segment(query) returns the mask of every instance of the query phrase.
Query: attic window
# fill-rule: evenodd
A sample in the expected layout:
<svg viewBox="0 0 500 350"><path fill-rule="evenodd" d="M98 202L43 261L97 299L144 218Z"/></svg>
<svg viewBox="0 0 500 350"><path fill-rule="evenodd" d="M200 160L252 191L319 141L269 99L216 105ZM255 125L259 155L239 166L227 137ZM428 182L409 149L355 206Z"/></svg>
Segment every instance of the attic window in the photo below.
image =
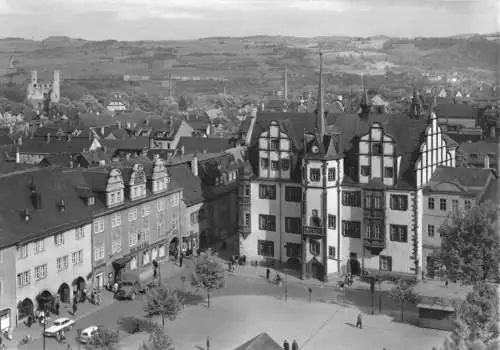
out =
<svg viewBox="0 0 500 350"><path fill-rule="evenodd" d="M382 143L378 142L374 143L372 143L372 154L377 155L381 155L383 150Z"/></svg>
<svg viewBox="0 0 500 350"><path fill-rule="evenodd" d="M24 221L28 222L30 220L31 216L28 209L27 207L26 210L25 208L22 214Z"/></svg>
<svg viewBox="0 0 500 350"><path fill-rule="evenodd" d="M93 206L95 203L95 197L91 196L87 198L87 205L89 206Z"/></svg>
<svg viewBox="0 0 500 350"><path fill-rule="evenodd" d="M478 157L478 154L476 153L471 153L470 156L470 158L475 159L479 158Z"/></svg>
<svg viewBox="0 0 500 350"><path fill-rule="evenodd" d="M58 207L60 212L64 212L65 210L65 204L64 200L60 200L58 203Z"/></svg>

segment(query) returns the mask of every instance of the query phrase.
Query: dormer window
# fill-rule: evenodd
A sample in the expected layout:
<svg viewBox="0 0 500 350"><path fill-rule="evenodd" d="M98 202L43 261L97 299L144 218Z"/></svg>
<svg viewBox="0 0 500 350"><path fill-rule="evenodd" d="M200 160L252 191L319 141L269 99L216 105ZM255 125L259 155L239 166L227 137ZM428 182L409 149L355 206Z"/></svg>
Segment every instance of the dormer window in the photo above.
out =
<svg viewBox="0 0 500 350"><path fill-rule="evenodd" d="M88 197L87 200L87 205L89 206L93 206L95 203L95 197L91 196L92 197Z"/></svg>

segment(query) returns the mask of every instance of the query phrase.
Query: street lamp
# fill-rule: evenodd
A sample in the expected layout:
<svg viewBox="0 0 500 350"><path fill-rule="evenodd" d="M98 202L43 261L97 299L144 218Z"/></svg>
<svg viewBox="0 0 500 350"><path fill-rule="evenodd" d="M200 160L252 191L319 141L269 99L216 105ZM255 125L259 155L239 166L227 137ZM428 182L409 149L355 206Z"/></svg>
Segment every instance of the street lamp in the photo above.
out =
<svg viewBox="0 0 500 350"><path fill-rule="evenodd" d="M284 271L284 277L285 275L284 282L284 289L285 301L287 301L287 268L285 268Z"/></svg>
<svg viewBox="0 0 500 350"><path fill-rule="evenodd" d="M43 333L43 350L46 350L46 334L47 316L47 312L48 308L45 303L43 309L44 310L44 314Z"/></svg>

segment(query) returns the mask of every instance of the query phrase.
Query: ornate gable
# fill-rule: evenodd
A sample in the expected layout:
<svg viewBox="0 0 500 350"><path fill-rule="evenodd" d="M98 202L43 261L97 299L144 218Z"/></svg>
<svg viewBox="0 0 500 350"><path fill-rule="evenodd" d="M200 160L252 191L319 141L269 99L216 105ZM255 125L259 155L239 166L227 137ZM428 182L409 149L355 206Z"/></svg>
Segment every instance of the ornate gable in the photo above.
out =
<svg viewBox="0 0 500 350"><path fill-rule="evenodd" d="M168 185L171 181L170 175L167 170L164 161L159 158L154 161L151 179L152 183L152 191L154 194L166 191L168 187Z"/></svg>
<svg viewBox="0 0 500 350"><path fill-rule="evenodd" d="M121 172L119 169L111 169L108 176L106 188L105 193L106 191L106 206L110 207L122 204L124 199L124 184Z"/></svg>

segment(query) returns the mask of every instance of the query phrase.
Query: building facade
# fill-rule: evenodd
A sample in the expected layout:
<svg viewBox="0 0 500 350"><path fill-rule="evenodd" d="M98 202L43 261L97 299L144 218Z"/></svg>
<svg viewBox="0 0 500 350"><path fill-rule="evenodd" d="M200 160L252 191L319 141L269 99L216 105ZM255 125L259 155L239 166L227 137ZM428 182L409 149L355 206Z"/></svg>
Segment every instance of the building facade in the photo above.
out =
<svg viewBox="0 0 500 350"><path fill-rule="evenodd" d="M119 167L100 169L91 169L84 172L89 188L89 193L95 203L92 228L93 244L93 270L94 286L100 287L118 280L123 271L139 270L151 265L152 261L163 259L169 256L169 252L177 252L181 238L183 212L180 203L183 197L182 189L173 182L162 160L157 159L153 162L142 158L120 163Z"/></svg>
<svg viewBox="0 0 500 350"><path fill-rule="evenodd" d="M359 274L363 270L380 270L419 275L422 269L423 247L422 242L423 190L438 166L455 167L455 148L449 146L433 111L426 119L415 119L408 115L393 115L373 112L369 105L362 105L360 114L338 114L326 125L321 84L317 115L302 113L259 113L246 133L248 161L240 175L239 204L239 221L240 253L252 260L266 259L293 267L299 266L303 275L325 280L329 274L338 272Z"/></svg>
<svg viewBox="0 0 500 350"><path fill-rule="evenodd" d="M466 212L480 203L490 185L496 177L493 171L489 169L469 168L438 168L431 178L428 184L424 189L424 211L422 227L423 227L423 269L424 273L431 277L437 276L437 271L439 267L434 263L433 258L434 253L438 251L441 245L441 236L440 229L453 215Z"/></svg>
<svg viewBox="0 0 500 350"><path fill-rule="evenodd" d="M71 176L62 170L55 168L37 168L7 174L0 176L0 217L2 221L0 244L2 263L0 267L2 303L0 310L10 309L10 318L8 322L4 313L2 317L3 328L7 323L12 327L36 310L53 307L56 300L68 304L72 297L71 290L84 289L91 277L91 218L86 204L79 195L75 186L80 176Z"/></svg>

